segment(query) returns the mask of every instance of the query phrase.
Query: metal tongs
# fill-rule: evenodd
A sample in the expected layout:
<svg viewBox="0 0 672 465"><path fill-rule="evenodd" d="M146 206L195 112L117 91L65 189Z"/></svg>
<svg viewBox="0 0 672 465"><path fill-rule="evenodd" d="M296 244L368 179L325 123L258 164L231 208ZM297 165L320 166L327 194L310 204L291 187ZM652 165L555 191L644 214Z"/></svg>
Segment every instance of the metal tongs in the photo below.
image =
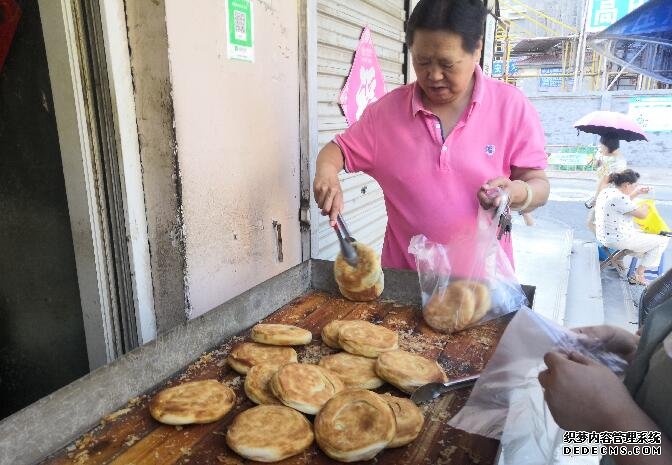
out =
<svg viewBox="0 0 672 465"><path fill-rule="evenodd" d="M337 220L334 228L339 239L342 255L345 261L352 267L356 267L358 263L358 255L352 243L356 241L350 234L346 224L340 212L337 216Z"/></svg>
<svg viewBox="0 0 672 465"><path fill-rule="evenodd" d="M476 383L480 375L477 374L454 380L444 383L438 383L438 382L426 384L416 389L411 395L411 399L414 403L419 404L431 401L444 394L452 391L472 386Z"/></svg>

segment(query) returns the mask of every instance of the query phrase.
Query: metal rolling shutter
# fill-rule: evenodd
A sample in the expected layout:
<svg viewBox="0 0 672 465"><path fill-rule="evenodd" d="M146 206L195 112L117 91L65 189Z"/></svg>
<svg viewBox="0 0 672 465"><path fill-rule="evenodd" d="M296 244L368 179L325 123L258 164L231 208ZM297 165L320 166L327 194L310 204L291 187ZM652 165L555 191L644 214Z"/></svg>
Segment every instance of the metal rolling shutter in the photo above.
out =
<svg viewBox="0 0 672 465"><path fill-rule="evenodd" d="M367 24L372 32L372 38L385 79L387 92L405 83L404 68L404 23L407 15L403 0L349 0L345 1L317 0L317 84L319 145L320 149L348 126L337 102L340 91L345 83L363 27ZM343 174L341 178L345 202L344 215L354 237L380 251L382 247L387 218L381 187L371 178L363 173ZM314 258L334 259L339 249L337 238L325 217L320 217L317 234L312 247Z"/></svg>

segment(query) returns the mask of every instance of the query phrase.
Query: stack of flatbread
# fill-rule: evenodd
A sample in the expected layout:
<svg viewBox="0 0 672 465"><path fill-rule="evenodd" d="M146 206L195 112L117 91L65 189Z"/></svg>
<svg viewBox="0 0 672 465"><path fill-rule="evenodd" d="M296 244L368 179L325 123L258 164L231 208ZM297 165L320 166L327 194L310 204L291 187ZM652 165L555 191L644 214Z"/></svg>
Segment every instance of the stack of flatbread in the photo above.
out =
<svg viewBox="0 0 672 465"><path fill-rule="evenodd" d="M384 287L384 276L381 265L380 258L371 247L359 242L352 242L357 254L359 263L354 267L347 263L340 252L337 256L334 266L334 273L336 282L342 295L348 299L354 301L369 301L374 300L382 294Z"/></svg>
<svg viewBox="0 0 672 465"><path fill-rule="evenodd" d="M383 449L407 445L418 436L424 424L424 418L418 407L408 399L372 392L387 382L408 393L427 382L447 380L445 374L437 363L415 354L399 350L398 333L383 327L361 320L335 320L324 326L321 337L328 346L345 350L322 358L318 364L297 363L297 352L290 346L311 343L313 333L294 326L263 324L256 325L251 332L252 342L242 342L232 349L227 360L231 368L245 376L244 392L257 406L237 414L227 431L226 440L229 447L244 458L264 462L275 462L303 452L316 440L318 445L328 456L340 461L349 462L371 459ZM150 405L150 412L158 421L173 425L213 422L222 419L236 403L235 392L215 379L181 384L157 393ZM315 415L314 426L305 415Z"/></svg>
<svg viewBox="0 0 672 465"><path fill-rule="evenodd" d="M477 323L485 316L492 305L490 291L487 285L477 281L461 280L451 282L445 289L437 290L428 301L423 309L423 316L426 323L438 331L450 333L462 330Z"/></svg>
<svg viewBox="0 0 672 465"><path fill-rule="evenodd" d="M421 411L412 401L387 394L380 395L368 390L378 388L386 381L407 393L426 383L448 381L445 373L436 362L415 354L399 350L397 333L386 328L361 320L334 320L323 327L321 334L323 342L330 347L346 351L323 357L318 363L337 374L344 382L346 389L338 393L325 404L316 416L315 425L316 440L320 448L331 458L345 462L368 460L384 449L407 445L417 438L424 424L424 418Z"/></svg>
<svg viewBox="0 0 672 465"><path fill-rule="evenodd" d="M302 413L315 413L337 392L343 389L343 384L339 378L328 370L317 366L297 363L297 353L291 346L310 344L312 340L312 332L295 326L278 324L258 324L251 329L251 339L255 342L245 342L233 348L228 359L229 365L235 370L245 375L244 390L248 398L259 406L239 413L227 431L226 440L229 447L244 458L264 462L276 462L303 452L314 442L313 426Z"/></svg>

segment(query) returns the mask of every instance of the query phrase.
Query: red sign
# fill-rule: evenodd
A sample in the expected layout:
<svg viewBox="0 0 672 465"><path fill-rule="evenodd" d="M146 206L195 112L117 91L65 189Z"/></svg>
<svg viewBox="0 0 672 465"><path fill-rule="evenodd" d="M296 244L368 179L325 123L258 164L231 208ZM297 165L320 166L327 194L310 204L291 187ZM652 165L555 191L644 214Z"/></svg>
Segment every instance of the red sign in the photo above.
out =
<svg viewBox="0 0 672 465"><path fill-rule="evenodd" d="M385 82L372 40L370 29L366 26L362 32L351 69L345 85L340 94L339 101L342 107L349 126L358 120L367 106L377 100L385 94Z"/></svg>
<svg viewBox="0 0 672 465"><path fill-rule="evenodd" d="M19 19L21 15L21 11L15 0L0 0L0 72L2 70L4 63L9 51L10 46L16 30Z"/></svg>

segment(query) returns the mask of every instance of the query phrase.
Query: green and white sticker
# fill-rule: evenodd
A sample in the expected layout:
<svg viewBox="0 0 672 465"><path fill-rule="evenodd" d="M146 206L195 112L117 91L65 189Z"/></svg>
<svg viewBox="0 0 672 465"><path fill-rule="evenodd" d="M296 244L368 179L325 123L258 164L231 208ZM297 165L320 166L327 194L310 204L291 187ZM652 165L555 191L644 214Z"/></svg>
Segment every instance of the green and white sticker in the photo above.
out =
<svg viewBox="0 0 672 465"><path fill-rule="evenodd" d="M227 0L227 55L229 59L233 59L254 62L253 30L253 6L250 0Z"/></svg>

